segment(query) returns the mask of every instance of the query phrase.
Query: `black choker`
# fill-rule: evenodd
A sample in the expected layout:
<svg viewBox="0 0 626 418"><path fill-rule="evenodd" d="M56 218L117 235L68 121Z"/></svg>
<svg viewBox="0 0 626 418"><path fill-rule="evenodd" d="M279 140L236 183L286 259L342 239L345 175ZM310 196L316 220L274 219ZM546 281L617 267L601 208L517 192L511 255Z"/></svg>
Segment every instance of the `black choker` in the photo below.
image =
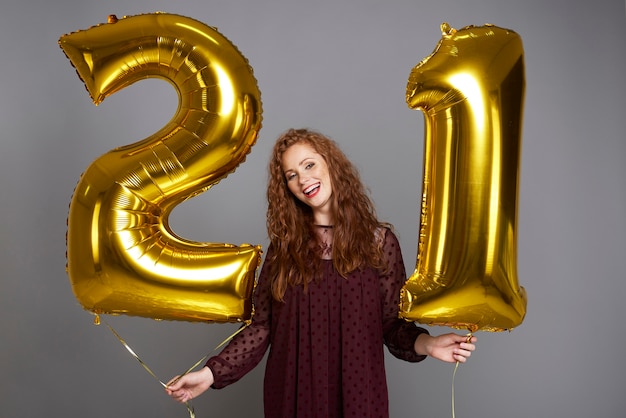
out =
<svg viewBox="0 0 626 418"><path fill-rule="evenodd" d="M322 225L314 224L315 227L324 228L332 228L335 226L331 225Z"/></svg>

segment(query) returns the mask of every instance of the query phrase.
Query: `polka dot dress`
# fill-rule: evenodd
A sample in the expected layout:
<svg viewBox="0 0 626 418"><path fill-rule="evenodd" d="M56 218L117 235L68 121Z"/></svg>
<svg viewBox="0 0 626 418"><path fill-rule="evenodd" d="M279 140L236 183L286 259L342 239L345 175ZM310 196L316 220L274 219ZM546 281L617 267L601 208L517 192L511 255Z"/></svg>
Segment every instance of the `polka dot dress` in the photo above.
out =
<svg viewBox="0 0 626 418"><path fill-rule="evenodd" d="M268 266L263 266L255 293L255 312L252 324L236 336L220 354L206 362L215 375L214 388L221 388L238 380L259 363L269 346L270 350L267 362L264 383L264 409L266 418L340 418L388 418L388 401L383 348L384 343L395 357L414 363L425 358L416 354L413 349L414 340L425 330L398 318L398 308L400 289L406 278L404 266L397 238L390 230L386 230L384 249L390 268L384 276L374 269L353 272L348 278L342 278L334 268L331 260L323 260L324 275L321 281L309 284L307 293L300 287L292 287L287 290L284 303L273 301L269 287Z"/></svg>

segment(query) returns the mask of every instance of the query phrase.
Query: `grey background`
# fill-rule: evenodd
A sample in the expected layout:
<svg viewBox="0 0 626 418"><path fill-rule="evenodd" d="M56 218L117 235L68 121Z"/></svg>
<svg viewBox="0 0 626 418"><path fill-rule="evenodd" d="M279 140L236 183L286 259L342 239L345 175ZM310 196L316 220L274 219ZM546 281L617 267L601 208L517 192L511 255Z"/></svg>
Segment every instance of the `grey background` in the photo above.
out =
<svg viewBox="0 0 626 418"><path fill-rule="evenodd" d="M185 1L8 0L0 8L0 187L2 203L0 226L0 417L185 417L188 412L165 396L159 384L147 374L105 327L92 325L92 314L82 309L73 295L65 271L66 216L73 189L81 173L94 159L112 148L144 138L161 127L177 109L175 92L165 81L145 80L111 97L96 108L56 42L61 35L105 22L108 14L126 15L162 11L193 17L217 28L241 49L254 68L263 95L264 125L259 139L245 163L212 190L176 208L170 222L179 236L200 241L267 244L264 225L266 164L273 138L288 127L314 127L334 137L359 167L383 218L398 228L408 273L415 265L423 149L423 116L403 102L409 70L436 47L442 21L457 27L490 23L515 30L522 36L526 54L526 98L524 115L518 239L519 279L530 297L524 323L511 333L479 333L479 348L469 363L460 367L454 381L457 418L622 417L626 409L624 345L626 297L626 137L626 53L625 6L623 1L516 0L396 1L350 0L288 1L225 0ZM236 325L172 322L122 316L107 319L163 381L193 364L236 329ZM452 366L429 359L415 366L388 357L391 417L451 417ZM233 387L209 393L194 403L198 417L261 417L262 365ZM445 328L431 327L433 333L447 332Z"/></svg>

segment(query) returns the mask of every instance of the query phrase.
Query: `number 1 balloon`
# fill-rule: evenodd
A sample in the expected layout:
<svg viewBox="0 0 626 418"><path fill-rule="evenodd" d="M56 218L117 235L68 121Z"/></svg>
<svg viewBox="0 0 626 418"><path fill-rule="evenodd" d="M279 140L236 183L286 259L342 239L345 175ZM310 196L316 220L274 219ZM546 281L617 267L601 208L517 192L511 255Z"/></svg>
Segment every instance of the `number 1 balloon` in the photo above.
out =
<svg viewBox="0 0 626 418"><path fill-rule="evenodd" d="M402 289L400 308L402 317L425 324L447 326L459 329L494 331L511 330L524 320L527 300L524 288L519 286L517 274L517 221L522 109L525 87L522 39L513 31L490 25L479 27L469 26L457 31L443 23L442 37L433 53L412 69L407 86L406 100L409 108L422 110L425 117L425 142L422 204L416 268Z"/></svg>
<svg viewBox="0 0 626 418"><path fill-rule="evenodd" d="M261 255L261 247L249 244L201 243L180 238L168 227L168 216L176 205L206 190L232 172L243 161L255 142L261 126L261 106L260 93L250 65L233 44L216 30L190 18L162 13L154 13L118 19L111 15L109 23L61 36L59 44L82 80L96 105L112 94L142 79L160 78L170 82L178 93L179 105L174 117L156 133L142 140L110 151L93 162L82 175L72 197L69 211L67 235L67 269L74 294L84 308L95 313L122 314L172 320L220 322L235 322L249 319L252 314L251 296Z"/></svg>

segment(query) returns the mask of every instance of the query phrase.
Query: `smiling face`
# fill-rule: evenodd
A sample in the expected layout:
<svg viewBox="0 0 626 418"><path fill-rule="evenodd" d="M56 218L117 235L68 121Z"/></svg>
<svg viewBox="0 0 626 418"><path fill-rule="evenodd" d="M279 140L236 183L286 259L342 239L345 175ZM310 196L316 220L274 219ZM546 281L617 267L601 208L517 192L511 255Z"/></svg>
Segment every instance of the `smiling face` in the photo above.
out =
<svg viewBox="0 0 626 418"><path fill-rule="evenodd" d="M299 142L286 149L282 156L282 167L289 189L297 199L309 206L313 212L313 217L316 224L328 225L332 223L330 208L331 208L332 186L328 166L323 157L319 154L308 144L304 142Z"/></svg>

